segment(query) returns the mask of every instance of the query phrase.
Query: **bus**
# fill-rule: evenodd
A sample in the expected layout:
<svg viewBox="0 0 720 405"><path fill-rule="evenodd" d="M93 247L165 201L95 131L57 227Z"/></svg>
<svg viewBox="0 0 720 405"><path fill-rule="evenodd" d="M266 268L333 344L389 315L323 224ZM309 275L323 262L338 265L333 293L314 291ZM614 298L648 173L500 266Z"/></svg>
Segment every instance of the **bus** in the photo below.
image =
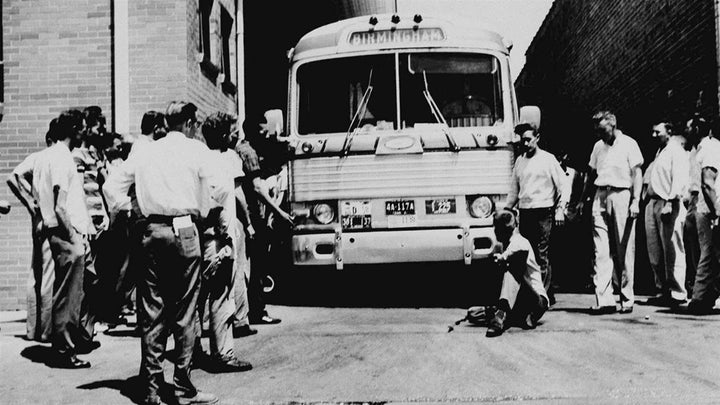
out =
<svg viewBox="0 0 720 405"><path fill-rule="evenodd" d="M418 15L401 16L394 14L352 18L321 27L304 35L289 53L290 62L287 121L287 133L296 145L287 169L287 203L296 222L288 243L293 269L307 268L340 270L355 266L395 263L450 262L469 267L494 253L495 243L492 225L494 213L503 206L509 189L513 162L513 129L520 117L509 67L510 43L490 30Z"/></svg>

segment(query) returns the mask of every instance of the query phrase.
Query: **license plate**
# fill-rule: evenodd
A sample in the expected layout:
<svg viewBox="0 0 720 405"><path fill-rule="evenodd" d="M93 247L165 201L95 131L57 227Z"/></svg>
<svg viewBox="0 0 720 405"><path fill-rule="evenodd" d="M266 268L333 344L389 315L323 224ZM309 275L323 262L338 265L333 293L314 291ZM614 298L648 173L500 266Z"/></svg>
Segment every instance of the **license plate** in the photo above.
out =
<svg viewBox="0 0 720 405"><path fill-rule="evenodd" d="M396 228L409 227L416 226L417 222L417 218L416 215L388 215L387 218L388 224L388 228Z"/></svg>
<svg viewBox="0 0 720 405"><path fill-rule="evenodd" d="M396 200L392 201L385 201L385 212L387 216L394 215L415 215L415 202L412 200Z"/></svg>
<svg viewBox="0 0 720 405"><path fill-rule="evenodd" d="M343 201L340 206L341 216L341 227L347 229L359 229L370 228L372 227L371 214L371 205L370 201Z"/></svg>
<svg viewBox="0 0 720 405"><path fill-rule="evenodd" d="M456 202L454 198L448 198L444 199L425 200L426 213L435 215L438 214L449 214L456 213Z"/></svg>

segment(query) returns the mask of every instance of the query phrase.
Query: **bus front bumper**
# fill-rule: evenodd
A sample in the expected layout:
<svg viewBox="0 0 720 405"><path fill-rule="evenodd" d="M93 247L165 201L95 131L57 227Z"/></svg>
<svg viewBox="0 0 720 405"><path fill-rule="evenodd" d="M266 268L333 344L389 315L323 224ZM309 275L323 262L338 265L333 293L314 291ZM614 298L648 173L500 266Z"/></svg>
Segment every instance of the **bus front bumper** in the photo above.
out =
<svg viewBox="0 0 720 405"><path fill-rule="evenodd" d="M356 232L336 229L334 233L293 234L292 241L293 264L297 266L333 266L340 271L344 265L419 262L457 262L469 265L475 260L486 258L492 254L495 244L493 227L460 227L462 228L383 230Z"/></svg>

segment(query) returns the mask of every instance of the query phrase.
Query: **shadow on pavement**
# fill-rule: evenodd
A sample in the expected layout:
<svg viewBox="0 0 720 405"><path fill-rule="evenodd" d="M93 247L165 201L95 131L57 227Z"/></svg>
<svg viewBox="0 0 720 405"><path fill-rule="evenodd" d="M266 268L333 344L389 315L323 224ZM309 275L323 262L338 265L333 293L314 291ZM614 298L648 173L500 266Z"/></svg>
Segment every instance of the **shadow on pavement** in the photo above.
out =
<svg viewBox="0 0 720 405"><path fill-rule="evenodd" d="M101 380L81 385L76 388L86 390L107 389L111 389L119 391L119 393L127 398L134 403L139 404L144 400L143 386L139 376L133 376L125 380L115 379L105 380ZM161 400L165 403L175 403L172 386L164 382L159 393Z"/></svg>

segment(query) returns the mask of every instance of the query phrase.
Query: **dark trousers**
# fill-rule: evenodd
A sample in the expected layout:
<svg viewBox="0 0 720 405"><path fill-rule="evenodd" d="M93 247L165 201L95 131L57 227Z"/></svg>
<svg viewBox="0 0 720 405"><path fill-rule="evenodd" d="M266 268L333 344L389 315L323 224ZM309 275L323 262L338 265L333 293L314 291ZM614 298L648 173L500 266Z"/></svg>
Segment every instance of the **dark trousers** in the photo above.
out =
<svg viewBox="0 0 720 405"><path fill-rule="evenodd" d="M74 341L80 334L81 304L83 300L84 258L84 246L83 237L76 233L72 238L68 238L59 228L53 228L49 231L49 242L55 266L55 279L53 289L52 319L53 323L52 342L53 348L61 353L71 355L75 353L75 345Z"/></svg>
<svg viewBox="0 0 720 405"><path fill-rule="evenodd" d="M551 267L549 261L550 238L552 230L554 218L554 208L550 207L548 208L520 209L519 231L521 235L529 241L533 249L536 260L541 270L544 285L547 291L550 291L552 275Z"/></svg>
<svg viewBox="0 0 720 405"><path fill-rule="evenodd" d="M248 288L248 294L249 308L248 317L252 319L256 319L266 315L263 286L263 281L267 275L270 266L269 253L269 247L270 239L269 229L262 221L252 224L256 232L254 238L248 241L247 249L251 267Z"/></svg>
<svg viewBox="0 0 720 405"><path fill-rule="evenodd" d="M140 377L149 395L156 395L163 380L163 371L161 359L164 353L168 336L172 333L175 340L175 350L177 354L174 373L175 389L189 396L195 395L196 389L190 379L190 366L195 340L198 334L197 325L197 305L200 288L200 276L201 252L197 228L194 226L176 236L171 225L163 223L147 223L142 238L142 244L146 259L147 267L143 269L137 288L140 297L139 320L142 332Z"/></svg>

